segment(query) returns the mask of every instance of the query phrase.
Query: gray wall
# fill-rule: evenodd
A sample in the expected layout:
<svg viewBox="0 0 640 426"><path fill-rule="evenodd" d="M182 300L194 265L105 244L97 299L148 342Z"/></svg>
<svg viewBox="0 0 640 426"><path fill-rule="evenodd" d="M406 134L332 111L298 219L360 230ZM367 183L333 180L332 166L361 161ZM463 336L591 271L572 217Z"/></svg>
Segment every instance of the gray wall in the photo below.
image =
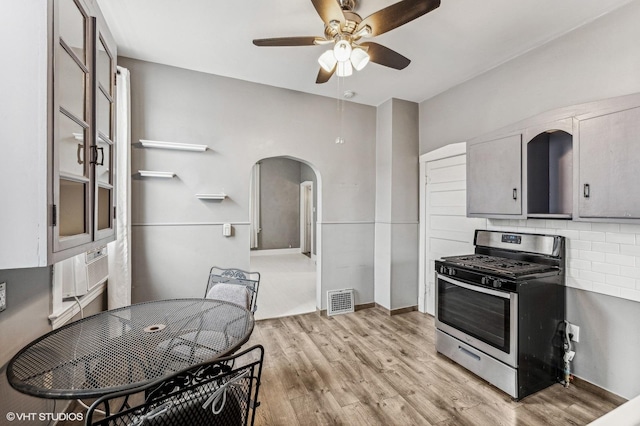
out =
<svg viewBox="0 0 640 426"><path fill-rule="evenodd" d="M573 105L640 91L640 51L636 43L640 38L640 2L635 1L595 21L545 45L466 82L420 104L420 155L448 144L462 142L554 108Z"/></svg>
<svg viewBox="0 0 640 426"><path fill-rule="evenodd" d="M375 262L375 301L389 310L394 310L418 305L418 157L418 104L392 98L378 107L377 118L376 185Z"/></svg>
<svg viewBox="0 0 640 426"><path fill-rule="evenodd" d="M640 49L636 46L640 36L640 2L636 1L569 34L420 104L420 153L425 153L450 143L461 142L551 109L640 91ZM580 325L584 342L579 343L574 365L576 375L628 398L640 394L640 385L637 361L640 357L640 342L633 327L640 323L640 303L611 297L575 289L568 289L567 319Z"/></svg>
<svg viewBox="0 0 640 426"><path fill-rule="evenodd" d="M344 107L343 144L333 143L340 129L340 120L336 113L336 100L127 58L119 58L118 63L131 70L132 106L132 211L133 301L201 295L211 264L249 268L249 180L252 166L261 159L286 156L309 164L317 174L319 197L318 201L319 279L318 307L326 306L326 290L348 288L356 289L356 303L373 303L373 252L375 185L375 108L347 102ZM137 142L141 139L206 144L211 148L204 153L143 149ZM174 171L178 176L173 179L141 178L134 173L140 170ZM223 202L204 202L195 198L195 193L223 191L229 196ZM234 224L234 237L224 238L221 230L224 221Z"/></svg>
<svg viewBox="0 0 640 426"><path fill-rule="evenodd" d="M260 218L259 249L279 249L300 247L300 200L301 162L285 158L269 158L261 161L260 172Z"/></svg>

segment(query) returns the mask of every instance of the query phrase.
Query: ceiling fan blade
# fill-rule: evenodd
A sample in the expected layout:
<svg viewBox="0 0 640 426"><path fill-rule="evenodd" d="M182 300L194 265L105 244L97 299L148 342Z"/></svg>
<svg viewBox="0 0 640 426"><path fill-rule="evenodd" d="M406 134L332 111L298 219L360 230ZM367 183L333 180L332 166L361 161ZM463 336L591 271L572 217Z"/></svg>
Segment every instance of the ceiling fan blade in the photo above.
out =
<svg viewBox="0 0 640 426"><path fill-rule="evenodd" d="M277 47L278 46L310 46L316 44L316 40L323 41L325 40L319 37L309 36L305 36L301 37L282 37L276 38L254 39L253 44L260 47L269 46Z"/></svg>
<svg viewBox="0 0 640 426"><path fill-rule="evenodd" d="M335 72L336 70L336 66L334 66L334 67L331 71L327 72L324 68L320 67L317 77L316 82L316 84L322 84L327 82L332 76Z"/></svg>
<svg viewBox="0 0 640 426"><path fill-rule="evenodd" d="M311 0L312 3L323 22L327 24L333 20L340 22L341 26L343 25L345 20L343 12L341 7L336 0Z"/></svg>
<svg viewBox="0 0 640 426"><path fill-rule="evenodd" d="M382 45L372 42L366 42L364 43L360 43L360 46L368 47L367 54L368 52L371 61L394 69L401 70L405 68L410 64L411 60L396 52Z"/></svg>
<svg viewBox="0 0 640 426"><path fill-rule="evenodd" d="M403 0L376 12L362 20L358 26L358 30L368 25L371 29L371 35L376 36L392 30L409 22L437 8L440 4L440 0Z"/></svg>

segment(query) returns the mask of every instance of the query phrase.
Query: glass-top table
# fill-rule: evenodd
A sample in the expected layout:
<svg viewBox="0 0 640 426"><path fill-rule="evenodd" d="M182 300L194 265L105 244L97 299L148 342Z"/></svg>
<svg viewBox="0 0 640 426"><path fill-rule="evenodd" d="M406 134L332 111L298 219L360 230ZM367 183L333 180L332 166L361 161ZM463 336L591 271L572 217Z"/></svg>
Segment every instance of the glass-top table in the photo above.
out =
<svg viewBox="0 0 640 426"><path fill-rule="evenodd" d="M32 342L16 354L9 363L7 369L7 378L12 387L23 393L44 398L71 399L95 397L145 384L203 361L221 357L235 351L248 340L254 326L253 314L243 307L223 301L211 299L174 299L142 303L102 312L66 325L50 332Z"/></svg>

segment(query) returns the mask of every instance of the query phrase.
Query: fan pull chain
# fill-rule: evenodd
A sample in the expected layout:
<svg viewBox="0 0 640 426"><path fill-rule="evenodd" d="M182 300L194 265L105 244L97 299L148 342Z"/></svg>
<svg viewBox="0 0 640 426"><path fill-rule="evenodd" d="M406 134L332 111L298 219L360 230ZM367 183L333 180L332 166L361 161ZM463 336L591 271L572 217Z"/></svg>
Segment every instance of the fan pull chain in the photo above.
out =
<svg viewBox="0 0 640 426"><path fill-rule="evenodd" d="M339 130L338 135L335 140L335 144L344 144L343 130L343 126L344 118L343 119L344 111L344 101L340 95L344 86L344 77L337 76L337 91L336 95L337 103L337 112L339 116Z"/></svg>

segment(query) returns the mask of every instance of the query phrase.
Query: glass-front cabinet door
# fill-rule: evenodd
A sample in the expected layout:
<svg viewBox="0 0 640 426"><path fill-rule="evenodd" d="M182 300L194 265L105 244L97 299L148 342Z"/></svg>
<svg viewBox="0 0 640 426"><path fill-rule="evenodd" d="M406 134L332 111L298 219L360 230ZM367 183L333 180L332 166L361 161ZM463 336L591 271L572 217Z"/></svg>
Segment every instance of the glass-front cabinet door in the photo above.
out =
<svg viewBox="0 0 640 426"><path fill-rule="evenodd" d="M80 4L73 0L59 0L54 3L55 28L54 33L54 74L53 171L53 199L52 220L54 236L53 241L53 250L58 251L91 242L92 238L92 220L90 206L92 202L92 196L90 155L91 139L91 110L90 106L91 90L91 64L90 41L91 21L87 12Z"/></svg>
<svg viewBox="0 0 640 426"><path fill-rule="evenodd" d="M116 68L115 46L108 42L107 36L101 32L101 26L98 22L96 34L96 115L94 159L95 163L95 192L94 225L95 239L100 240L114 234L115 206L114 172L115 160L115 90Z"/></svg>
<svg viewBox="0 0 640 426"><path fill-rule="evenodd" d="M56 0L53 4L54 23L53 36L54 45L53 80L53 110L52 173L53 177L52 200L52 232L53 260L65 258L69 254L76 254L113 240L115 233L115 189L114 184L116 47L102 17L95 17L88 13L91 9L84 0Z"/></svg>

